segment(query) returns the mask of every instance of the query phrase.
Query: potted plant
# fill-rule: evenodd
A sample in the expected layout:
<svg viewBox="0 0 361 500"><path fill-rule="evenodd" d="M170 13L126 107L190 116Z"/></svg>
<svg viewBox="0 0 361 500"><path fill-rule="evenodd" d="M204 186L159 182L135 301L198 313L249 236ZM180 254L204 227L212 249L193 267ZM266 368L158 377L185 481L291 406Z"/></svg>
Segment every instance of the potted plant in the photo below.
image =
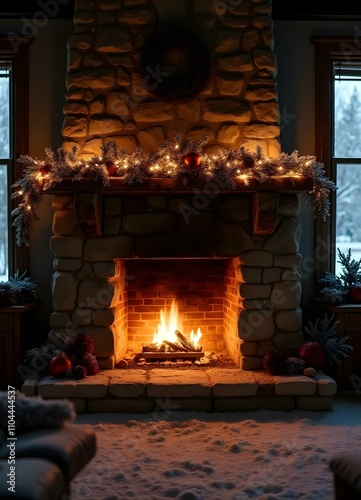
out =
<svg viewBox="0 0 361 500"><path fill-rule="evenodd" d="M37 282L32 280L29 276L26 276L26 272L20 275L19 271L17 270L14 275L7 281L0 281L0 306L3 307L17 305L31 302L37 299L37 295L38 287Z"/></svg>
<svg viewBox="0 0 361 500"><path fill-rule="evenodd" d="M323 287L320 292L321 296L326 302L330 302L335 304L348 301L357 302L361 302L361 259L357 261L351 257L351 247L346 254L342 253L338 247L337 249L339 259L338 261L342 267L341 272L338 276L330 272L326 272L324 277L319 280L319 282Z"/></svg>

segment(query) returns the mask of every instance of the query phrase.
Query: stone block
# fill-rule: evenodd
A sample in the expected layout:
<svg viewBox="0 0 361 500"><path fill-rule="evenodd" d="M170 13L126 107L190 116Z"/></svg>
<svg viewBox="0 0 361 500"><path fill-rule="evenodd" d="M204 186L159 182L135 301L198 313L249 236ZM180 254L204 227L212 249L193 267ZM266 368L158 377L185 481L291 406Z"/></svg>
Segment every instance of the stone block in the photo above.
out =
<svg viewBox="0 0 361 500"><path fill-rule="evenodd" d="M38 395L37 394L37 392L38 378L34 377L28 377L24 382L21 387L21 392L25 395L30 397Z"/></svg>
<svg viewBox="0 0 361 500"><path fill-rule="evenodd" d="M89 413L148 413L153 411L154 405L153 401L149 399L130 399L126 398L122 399L111 399L106 398L102 399L92 399L87 402L87 408Z"/></svg>
<svg viewBox="0 0 361 500"><path fill-rule="evenodd" d="M46 376L39 381L38 386L38 394L45 398L98 398L106 396L109 382L109 377L101 373L93 376L84 377L84 379L78 380L63 378L57 379L51 376Z"/></svg>
<svg viewBox="0 0 361 500"><path fill-rule="evenodd" d="M139 370L135 369L123 370L116 369L111 371L110 376L109 389L108 391L109 395L119 398L135 398L143 395L145 391L147 376L147 372L144 370Z"/></svg>
<svg viewBox="0 0 361 500"><path fill-rule="evenodd" d="M75 398L68 398L70 402L74 404L75 411L77 415L78 415L86 413L86 404L84 400L85 399Z"/></svg>
<svg viewBox="0 0 361 500"><path fill-rule="evenodd" d="M317 391L320 396L333 396L337 391L337 385L336 381L322 372L319 371L314 379L316 381L317 385Z"/></svg>
<svg viewBox="0 0 361 500"><path fill-rule="evenodd" d="M286 411L291 411L295 409L295 398L291 397L283 396L276 397L272 396L267 397L251 396L250 397L226 398L215 398L214 403L214 411L222 412L243 411L253 411L265 409L269 410Z"/></svg>
<svg viewBox="0 0 361 500"><path fill-rule="evenodd" d="M261 340L264 341L272 339L275 329L272 313L270 310L264 309L259 310L246 310L240 315L238 323L238 334L241 339L251 341L257 341Z"/></svg>
<svg viewBox="0 0 361 500"><path fill-rule="evenodd" d="M252 372L252 373L258 385L258 394L267 395L274 394L275 390L274 389L274 377L264 370L256 370Z"/></svg>
<svg viewBox="0 0 361 500"><path fill-rule="evenodd" d="M218 368L214 369L208 369L206 372L212 386L212 395L216 397L224 397L247 396L256 395L258 391L258 385L252 373L237 369L227 369Z"/></svg>
<svg viewBox="0 0 361 500"><path fill-rule="evenodd" d="M242 360L242 369L247 371L250 370L262 370L263 368L263 364L262 357L253 357L249 356L247 357L243 357Z"/></svg>
<svg viewBox="0 0 361 500"><path fill-rule="evenodd" d="M182 374L182 383L179 382L180 376L179 370L167 369L168 370L158 369L152 369L149 374L149 378L146 390L149 397L158 397L162 398L173 397L207 397L211 395L211 384L208 377L205 372L201 371L186 370Z"/></svg>
<svg viewBox="0 0 361 500"><path fill-rule="evenodd" d="M307 396L316 394L317 390L317 385L315 381L307 377L301 375L299 376L274 376L275 386L275 394L278 395Z"/></svg>
<svg viewBox="0 0 361 500"><path fill-rule="evenodd" d="M83 242L81 238L73 237L52 236L50 240L50 248L55 257L70 258L80 258L82 255L82 250Z"/></svg>
<svg viewBox="0 0 361 500"><path fill-rule="evenodd" d="M84 251L84 259L90 262L111 261L116 258L121 258L132 257L133 253L133 244L132 239L128 236L113 236L115 237L97 238L89 238L85 244Z"/></svg>
<svg viewBox="0 0 361 500"><path fill-rule="evenodd" d="M82 330L84 333L92 337L94 342L94 351L96 357L102 358L106 358L114 355L114 337L112 329L109 327L84 326Z"/></svg>
<svg viewBox="0 0 361 500"><path fill-rule="evenodd" d="M293 309L298 307L300 303L301 295L301 283L293 281L287 282L279 282L274 284L272 292L270 297L272 306L276 309Z"/></svg>

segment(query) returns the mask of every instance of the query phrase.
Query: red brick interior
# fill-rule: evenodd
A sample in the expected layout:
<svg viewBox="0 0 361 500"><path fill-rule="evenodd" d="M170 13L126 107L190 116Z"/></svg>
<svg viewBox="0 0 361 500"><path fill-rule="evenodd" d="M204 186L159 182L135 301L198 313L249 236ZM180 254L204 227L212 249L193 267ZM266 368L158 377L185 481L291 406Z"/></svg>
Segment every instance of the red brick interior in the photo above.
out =
<svg viewBox="0 0 361 500"><path fill-rule="evenodd" d="M237 323L239 308L239 289L235 275L234 259L190 259L121 259L117 261L119 271L117 298L120 294L124 300L122 308L117 310L117 325L123 328L127 325L127 340L128 350L140 352L142 345L152 342L154 332L159 322L161 308L170 308L173 299L176 299L183 324L184 333L187 337L192 329L201 328L203 336L201 342L204 351L222 352L225 348L224 333L230 331L233 337L237 337ZM228 340L226 344L235 345L235 340Z"/></svg>

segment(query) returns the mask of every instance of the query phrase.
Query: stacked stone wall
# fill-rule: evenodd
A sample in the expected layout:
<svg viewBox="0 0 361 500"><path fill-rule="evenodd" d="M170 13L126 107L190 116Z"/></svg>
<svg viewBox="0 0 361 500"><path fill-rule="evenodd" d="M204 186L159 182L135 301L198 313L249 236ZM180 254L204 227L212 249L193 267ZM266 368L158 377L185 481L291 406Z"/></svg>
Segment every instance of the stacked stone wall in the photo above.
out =
<svg viewBox="0 0 361 500"><path fill-rule="evenodd" d="M273 50L274 43L270 1L250 0L235 2L223 2L203 0L173 0L169 3L156 0L125 0L121 1L99 0L75 0L74 30L67 42L68 60L67 64L65 116L62 131L66 149L77 146L85 158L100 154L104 142L112 141L128 152L133 152L138 145L146 152L154 151L162 143L179 135L196 139L208 135L208 150L217 147L236 147L241 144L252 151L260 145L268 156L278 156L280 152L279 138L280 122L276 81L277 64ZM162 102L151 94L151 87L160 83L165 76L156 67L149 69L149 78L141 77L140 62L141 54L149 36L158 29L178 27L195 32L207 45L214 65L207 88L188 102Z"/></svg>

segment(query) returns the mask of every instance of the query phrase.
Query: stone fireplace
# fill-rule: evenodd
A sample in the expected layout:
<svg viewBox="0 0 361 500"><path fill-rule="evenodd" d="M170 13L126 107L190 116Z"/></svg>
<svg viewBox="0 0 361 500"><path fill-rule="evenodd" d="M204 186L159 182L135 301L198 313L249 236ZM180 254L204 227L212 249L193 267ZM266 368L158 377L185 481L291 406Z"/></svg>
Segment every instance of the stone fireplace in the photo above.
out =
<svg viewBox="0 0 361 500"><path fill-rule="evenodd" d="M254 181L229 183L222 175L211 180L151 177L143 182L124 183L121 178L113 178L105 185L86 176L76 181L65 179L44 193L54 195L53 235L49 244L55 259L52 281L53 311L50 317L52 332L69 335L84 331L94 339L96 354L102 373L82 380L56 380L26 381L23 391L45 397L68 397L76 403L79 411L153 411L155 407L227 411L243 409L330 409L336 383L324 375L312 380L306 377L272 377L263 371L263 355L273 347L290 355L299 344L302 321L300 276L301 194L313 188L311 179L285 177L268 183ZM207 136L205 153L217 156L217 151L240 147L254 154L259 146L269 158L280 156L280 118L277 99L277 63L274 56L271 1L254 0L225 2L202 0L122 0L75 0L74 31L67 43L68 60L66 101L64 106L63 147L67 152L76 147L85 163L100 155L109 141L130 155L140 149L150 156L161 145L178 137L196 142ZM162 309L170 307L174 299L177 303L185 334L200 327L202 351L225 353L235 362L236 369L155 370L119 370L116 365L130 352L140 352L143 345L151 342ZM152 36L169 29L191 31L205 44L211 54L212 68L207 84L190 99L173 99L159 99L158 87L163 85L170 70L161 61L153 66L142 66L142 55ZM196 70L187 77L190 84L198 77ZM189 54L180 51L180 58L189 63ZM177 64L178 51L171 61Z"/></svg>
<svg viewBox="0 0 361 500"><path fill-rule="evenodd" d="M177 299L186 327L201 326L203 349L226 352L245 370L262 368L262 357L270 347L292 350L297 344L302 315L299 306L301 290L296 269L300 262L299 243L301 233L299 192L305 187L298 185L267 186L267 191L256 187L234 191L220 182L172 186L163 180L154 187L119 186L94 195L95 186L64 189L64 184L55 190L52 250L54 254L53 303L50 325L55 331L74 333L82 329L94 338L100 367L111 368L130 350L139 351L152 334L160 309ZM258 145L271 157L280 153L276 80L277 66L273 51L271 2L210 2L201 0L175 1L170 8L160 1L124 0L123 4L109 0L76 0L73 32L68 41L67 95L64 108L63 147L68 150L76 146L84 160L100 153L105 142L111 141L130 154L138 147L150 153L162 143L178 135L196 140L208 136L206 152L241 145L253 152ZM192 99L162 102L152 91L168 77L161 64L146 68L146 78L141 64L143 51L153 34L169 28L187 30L197 35L208 47L212 63L212 72L205 88Z"/></svg>
<svg viewBox="0 0 361 500"><path fill-rule="evenodd" d="M49 320L55 332L74 334L81 329L94 338L98 360L102 368L111 368L129 352L142 352L142 345L150 343L162 308L169 308L173 299L177 301L186 331L201 328L203 350L218 352L226 351L236 364L246 370L262 369L262 357L272 347L290 353L299 344L302 313L299 307L301 287L296 269L300 263L299 244L301 232L299 213L300 202L298 193L282 192L276 194L275 230L267 228L270 234L255 234L253 219L263 213L251 203L257 193L222 193L209 200L205 208L198 213L182 212L182 207L194 208L195 195L184 194L152 194L133 196L104 195L98 209L102 213L101 234L92 236L81 231L76 221L83 216L84 193L60 194L54 198L54 216L51 248L54 255L53 296L54 311ZM264 204L274 200L275 193L266 192L262 198Z"/></svg>

